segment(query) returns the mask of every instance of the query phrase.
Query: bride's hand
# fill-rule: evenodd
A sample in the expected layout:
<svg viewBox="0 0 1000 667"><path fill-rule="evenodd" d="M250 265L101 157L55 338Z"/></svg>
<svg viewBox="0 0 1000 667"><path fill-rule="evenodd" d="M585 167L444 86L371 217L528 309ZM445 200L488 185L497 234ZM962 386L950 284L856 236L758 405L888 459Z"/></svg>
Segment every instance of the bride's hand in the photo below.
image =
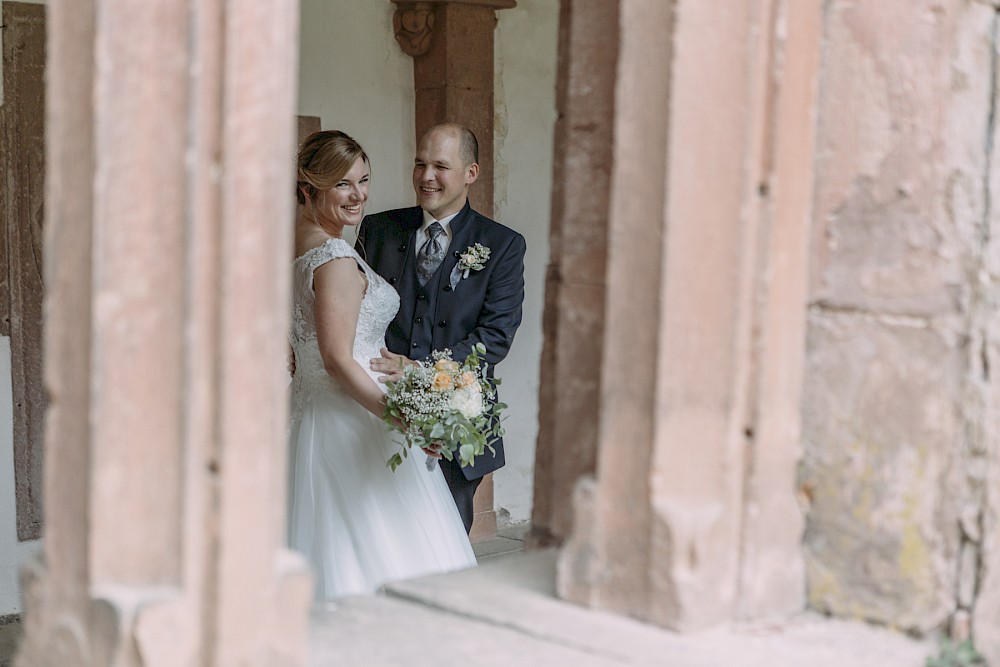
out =
<svg viewBox="0 0 1000 667"><path fill-rule="evenodd" d="M391 352L385 348L380 349L381 356L370 360L370 368L375 372L380 374L379 381L385 383L401 379L406 367L411 365L415 366L418 363L402 355L396 354Z"/></svg>
<svg viewBox="0 0 1000 667"><path fill-rule="evenodd" d="M422 447L423 450L429 457L437 459L441 459L442 455L440 451L442 443L436 442L426 447Z"/></svg>

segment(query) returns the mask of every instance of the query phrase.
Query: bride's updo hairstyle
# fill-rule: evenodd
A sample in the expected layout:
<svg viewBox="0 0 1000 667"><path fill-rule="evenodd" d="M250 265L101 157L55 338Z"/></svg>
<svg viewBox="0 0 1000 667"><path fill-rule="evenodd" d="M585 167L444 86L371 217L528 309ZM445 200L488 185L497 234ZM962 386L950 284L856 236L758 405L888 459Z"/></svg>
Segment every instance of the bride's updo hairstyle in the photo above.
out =
<svg viewBox="0 0 1000 667"><path fill-rule="evenodd" d="M297 160L297 175L296 194L299 204L306 204L306 199L303 190L311 197L315 197L317 191L330 189L349 171L360 156L369 165L368 157L358 142L343 132L333 130L314 132L306 138L299 150Z"/></svg>

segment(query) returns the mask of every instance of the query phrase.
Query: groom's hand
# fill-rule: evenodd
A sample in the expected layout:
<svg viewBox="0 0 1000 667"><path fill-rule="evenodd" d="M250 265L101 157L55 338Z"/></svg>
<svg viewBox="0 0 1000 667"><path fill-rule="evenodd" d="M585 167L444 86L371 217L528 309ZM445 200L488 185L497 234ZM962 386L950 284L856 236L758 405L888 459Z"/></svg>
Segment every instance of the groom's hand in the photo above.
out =
<svg viewBox="0 0 1000 667"><path fill-rule="evenodd" d="M435 442L430 445L426 447L422 447L423 451L430 457L437 459L441 459L442 457L440 450L443 444Z"/></svg>
<svg viewBox="0 0 1000 667"><path fill-rule="evenodd" d="M392 381L397 381L402 378L405 368L410 365L417 365L417 363L403 355L396 354L391 352L385 348L381 348L380 352L381 356L370 360L370 368L375 372L381 375L378 381L385 383Z"/></svg>

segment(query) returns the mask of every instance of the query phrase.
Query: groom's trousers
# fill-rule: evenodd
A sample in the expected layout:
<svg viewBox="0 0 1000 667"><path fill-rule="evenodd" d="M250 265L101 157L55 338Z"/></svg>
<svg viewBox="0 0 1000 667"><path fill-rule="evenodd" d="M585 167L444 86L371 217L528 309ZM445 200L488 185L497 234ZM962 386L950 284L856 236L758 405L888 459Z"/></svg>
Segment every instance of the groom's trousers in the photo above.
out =
<svg viewBox="0 0 1000 667"><path fill-rule="evenodd" d="M471 531L474 514L474 495L483 478L468 480L463 473L457 461L440 459L440 467L457 506L467 533Z"/></svg>

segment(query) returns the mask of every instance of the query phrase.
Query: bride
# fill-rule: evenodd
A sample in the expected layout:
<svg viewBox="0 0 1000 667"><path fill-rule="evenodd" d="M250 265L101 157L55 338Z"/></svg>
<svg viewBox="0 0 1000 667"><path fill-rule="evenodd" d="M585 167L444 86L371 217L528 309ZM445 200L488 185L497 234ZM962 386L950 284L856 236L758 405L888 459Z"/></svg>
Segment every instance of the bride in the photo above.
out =
<svg viewBox="0 0 1000 667"><path fill-rule="evenodd" d="M384 346L384 332L399 308L399 296L343 238L344 228L362 222L370 178L369 160L358 143L340 131L322 131L307 137L298 154L297 198L303 209L295 231L292 344L296 364L292 384L289 545L309 558L316 577L316 599L374 592L387 582L468 567L476 563L465 529L442 475L425 467L422 457L409 456L393 473L385 463L397 448L381 419L385 391L367 364Z"/></svg>

